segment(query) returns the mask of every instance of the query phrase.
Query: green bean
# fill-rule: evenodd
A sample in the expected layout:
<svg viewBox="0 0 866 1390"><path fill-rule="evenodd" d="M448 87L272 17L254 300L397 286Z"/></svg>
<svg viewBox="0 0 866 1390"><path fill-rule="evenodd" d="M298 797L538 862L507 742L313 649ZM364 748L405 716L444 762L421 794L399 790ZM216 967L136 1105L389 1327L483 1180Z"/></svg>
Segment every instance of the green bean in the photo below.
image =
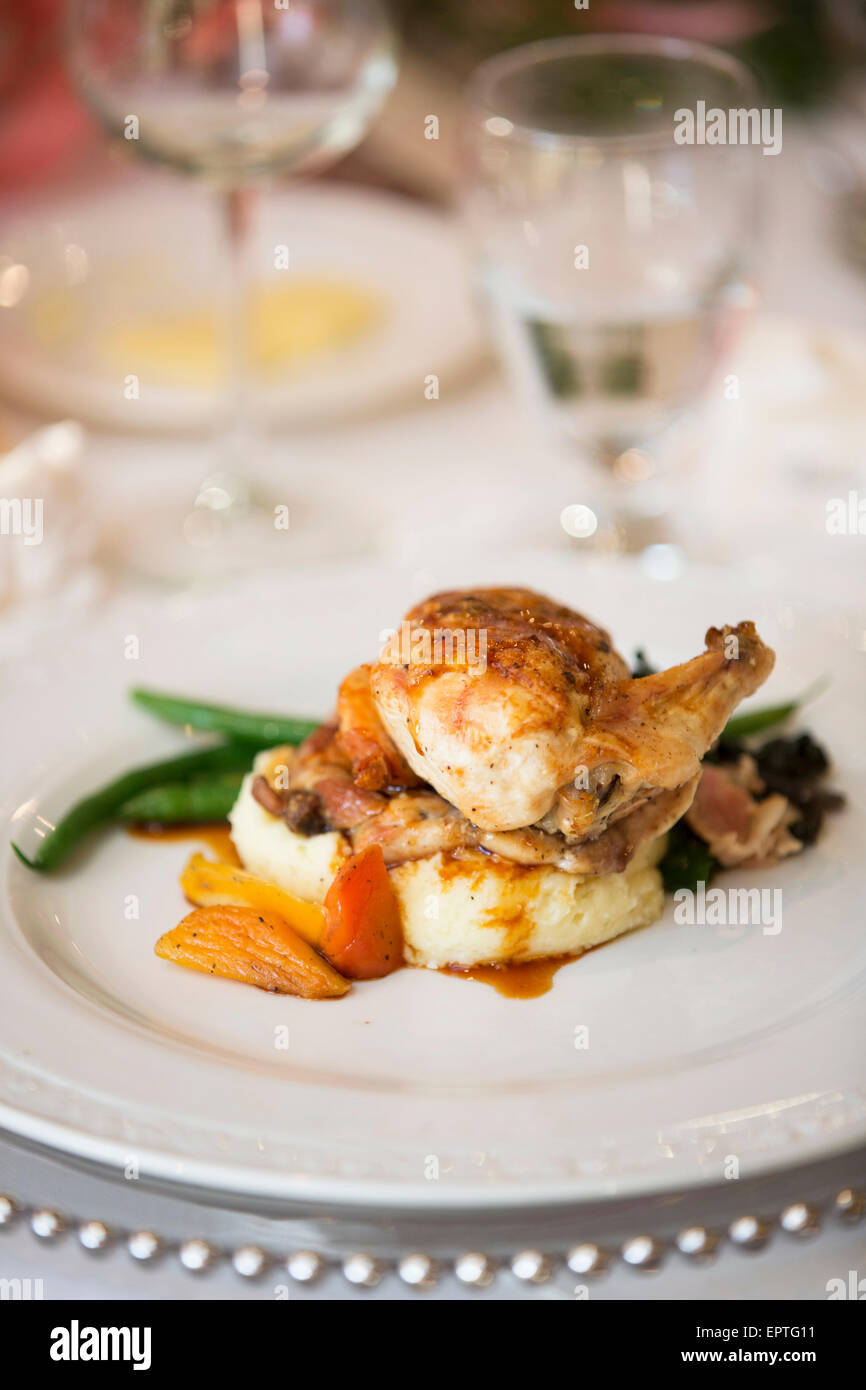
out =
<svg viewBox="0 0 866 1390"><path fill-rule="evenodd" d="M124 803L119 812L120 819L143 824L167 824L221 822L226 820L237 798L243 774L228 774L206 778L198 778L188 782L166 783L146 790Z"/></svg>
<svg viewBox="0 0 866 1390"><path fill-rule="evenodd" d="M732 741L761 732L785 721L800 707L800 700L773 707L765 707L733 716L726 725L721 735L722 741Z"/></svg>
<svg viewBox="0 0 866 1390"><path fill-rule="evenodd" d="M298 744L318 727L319 721L250 712L173 695L140 688L131 691L132 699L141 707L157 717L172 724L187 726L199 730L221 733L262 748L282 743Z"/></svg>
<svg viewBox="0 0 866 1390"><path fill-rule="evenodd" d="M248 746L227 743L188 753L150 765L136 768L102 787L74 805L41 841L33 857L29 859L14 842L12 848L21 861L33 870L44 872L57 868L66 860L90 832L112 821L129 800L148 789L203 773L245 770L249 767L252 755Z"/></svg>
<svg viewBox="0 0 866 1390"><path fill-rule="evenodd" d="M823 676L795 699L777 706L761 708L731 717L721 735L722 741L734 741L758 733L782 723L829 688L830 682L828 676Z"/></svg>

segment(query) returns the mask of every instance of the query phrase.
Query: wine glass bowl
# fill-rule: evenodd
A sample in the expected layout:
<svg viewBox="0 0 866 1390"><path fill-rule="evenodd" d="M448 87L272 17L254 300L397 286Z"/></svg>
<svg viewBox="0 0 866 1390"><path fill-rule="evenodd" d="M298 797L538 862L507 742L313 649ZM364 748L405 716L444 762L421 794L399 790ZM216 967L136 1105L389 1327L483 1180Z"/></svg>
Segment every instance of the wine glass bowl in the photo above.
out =
<svg viewBox="0 0 866 1390"><path fill-rule="evenodd" d="M279 172L309 172L336 158L356 144L392 86L396 71L391 35L377 0L290 0L284 9L277 0L181 0L155 5L136 0L73 0L70 10L70 65L82 94L107 131L147 159L230 186Z"/></svg>
<svg viewBox="0 0 866 1390"><path fill-rule="evenodd" d="M737 60L702 45L643 36L600 35L538 43L504 53L482 65L470 87L463 129L463 206L475 252L478 279L505 366L545 427L595 467L586 470L590 507L614 522L658 506L665 431L699 397L729 349L739 311L752 300L749 280L754 242L758 151L733 145L710 148L675 141L675 113L703 99L708 107L754 107L752 78Z"/></svg>

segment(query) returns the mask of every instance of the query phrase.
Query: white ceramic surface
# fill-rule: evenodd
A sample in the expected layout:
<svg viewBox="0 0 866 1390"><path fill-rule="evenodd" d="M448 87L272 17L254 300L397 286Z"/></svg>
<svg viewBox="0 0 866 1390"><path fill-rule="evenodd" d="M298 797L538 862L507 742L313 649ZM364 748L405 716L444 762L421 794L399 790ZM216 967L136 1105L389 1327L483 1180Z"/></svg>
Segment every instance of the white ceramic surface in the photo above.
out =
<svg viewBox="0 0 866 1390"><path fill-rule="evenodd" d="M184 182L143 177L85 199L17 211L0 219L0 254L27 265L30 283L20 302L4 312L0 326L0 388L15 403L133 433L143 430L211 429L226 398L222 386L178 385L138 364L133 349L113 346L116 335L133 326L147 331L178 310L200 317L226 301L227 252L222 242L215 198ZM425 378L432 372L448 385L480 360L481 337L468 288L458 230L446 215L393 194L348 186L314 184L271 190L259 205L248 255L250 285L284 288L290 276L320 278L367 292L380 306L379 317L352 342L291 364L260 383L254 393L257 419L276 425L334 421L405 400L424 400ZM124 384L129 373L139 376L139 397L127 400ZM288 270L274 266L278 246L288 250Z"/></svg>
<svg viewBox="0 0 866 1390"><path fill-rule="evenodd" d="M777 669L760 700L791 695L827 672L834 681L804 720L834 753L836 783L851 800L814 850L774 870L726 875L724 885L782 889L782 929L689 927L665 920L560 970L548 995L531 1001L507 1000L482 984L414 970L357 987L346 1000L328 1005L269 995L173 967L153 956L153 942L184 913L176 877L191 845L146 844L115 831L97 840L63 873L38 878L10 859L0 925L0 1123L8 1129L119 1167L134 1161L142 1172L236 1191L312 1200L449 1207L521 1204L655 1190L719 1179L734 1156L744 1176L843 1149L866 1138L863 1064L864 940L862 917L864 783L862 614L823 613L804 592L746 594L727 573L692 569L673 584L650 580L639 569L532 554L453 573L453 582L526 582L572 603L609 627L623 653L642 645L658 665L694 655L708 625L751 617L778 653ZM162 604L119 605L87 632L45 639L38 656L9 670L0 702L5 733L4 813L23 845L33 844L33 816L54 817L73 797L135 761L148 761L182 741L124 703L125 687L146 683L255 707L326 713L341 674L376 651L380 630L395 624L410 599L402 576L381 567L268 578ZM589 1048L574 1046L579 1027L588 1028ZM275 1045L285 1024L290 1046Z"/></svg>

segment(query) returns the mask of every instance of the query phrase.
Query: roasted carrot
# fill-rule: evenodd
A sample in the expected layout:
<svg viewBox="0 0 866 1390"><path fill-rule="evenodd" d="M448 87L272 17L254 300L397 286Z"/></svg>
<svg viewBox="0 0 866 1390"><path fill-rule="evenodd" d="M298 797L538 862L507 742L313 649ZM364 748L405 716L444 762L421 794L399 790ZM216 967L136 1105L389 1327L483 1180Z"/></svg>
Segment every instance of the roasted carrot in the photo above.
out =
<svg viewBox="0 0 866 1390"><path fill-rule="evenodd" d="M370 979L384 976L399 968L403 962L403 937L399 907L386 869L382 849L376 845L363 850L346 861L331 884L325 899L326 925L320 948L327 957L343 974L356 979Z"/></svg>

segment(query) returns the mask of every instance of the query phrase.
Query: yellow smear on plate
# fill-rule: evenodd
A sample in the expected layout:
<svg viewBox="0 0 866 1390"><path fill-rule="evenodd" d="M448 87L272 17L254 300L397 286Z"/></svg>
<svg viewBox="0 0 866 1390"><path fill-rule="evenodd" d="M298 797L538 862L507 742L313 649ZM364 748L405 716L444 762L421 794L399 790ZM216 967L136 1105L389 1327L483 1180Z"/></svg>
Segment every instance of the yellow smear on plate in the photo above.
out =
<svg viewBox="0 0 866 1390"><path fill-rule="evenodd" d="M381 319L384 307L379 297L361 286L323 278L310 278L291 282L285 286L253 289L248 308L249 357L256 373L265 378L346 347L363 338ZM108 363L171 384L208 386L221 376L224 353L221 324L215 314L207 309L181 310L139 318L111 327L100 354Z"/></svg>
<svg viewBox="0 0 866 1390"><path fill-rule="evenodd" d="M65 288L46 290L34 299L31 309L31 321L33 336L38 344L51 347L66 346L72 342L81 325L80 307Z"/></svg>

